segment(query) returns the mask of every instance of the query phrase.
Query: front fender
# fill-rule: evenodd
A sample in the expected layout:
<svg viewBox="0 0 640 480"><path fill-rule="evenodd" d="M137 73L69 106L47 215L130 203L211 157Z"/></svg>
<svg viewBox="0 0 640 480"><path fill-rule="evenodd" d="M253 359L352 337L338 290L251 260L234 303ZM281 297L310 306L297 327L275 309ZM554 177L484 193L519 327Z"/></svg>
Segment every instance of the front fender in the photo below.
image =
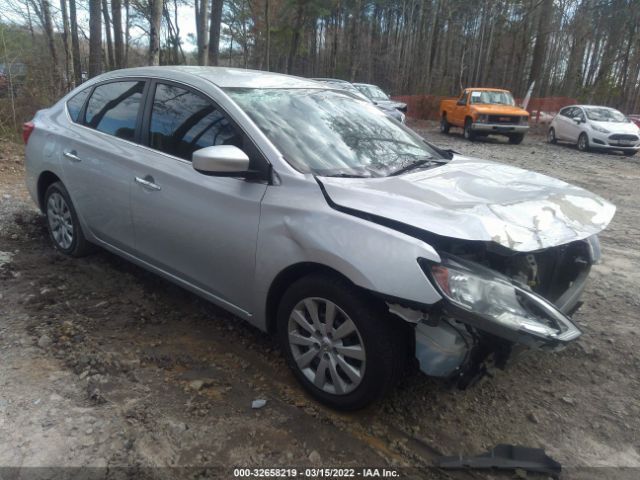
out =
<svg viewBox="0 0 640 480"><path fill-rule="evenodd" d="M336 270L360 287L389 296L426 304L432 304L442 299L426 277L416 259L421 257L440 262L438 254L431 246L420 240L389 228L333 209L328 205L318 186L306 183L297 187L270 187L263 199L257 249L256 276L255 323L260 327L264 327L268 291L277 275L291 265L307 262L318 263Z"/></svg>

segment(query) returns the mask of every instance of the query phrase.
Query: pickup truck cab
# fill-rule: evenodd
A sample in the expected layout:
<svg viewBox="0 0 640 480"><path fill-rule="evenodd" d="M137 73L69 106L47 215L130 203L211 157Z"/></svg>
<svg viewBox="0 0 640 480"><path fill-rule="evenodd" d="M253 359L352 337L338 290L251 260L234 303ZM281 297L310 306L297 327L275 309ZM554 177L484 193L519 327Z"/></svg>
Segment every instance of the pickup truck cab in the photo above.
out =
<svg viewBox="0 0 640 480"><path fill-rule="evenodd" d="M451 99L442 101L440 107L440 128L443 133L449 133L450 127L458 127L463 129L465 138L473 140L477 137L483 137L491 134L495 134L507 136L511 144L520 144L529 128L528 123L529 115L527 111L515 105L514 99L510 91L490 88L468 88L463 91L460 97L456 100Z"/></svg>

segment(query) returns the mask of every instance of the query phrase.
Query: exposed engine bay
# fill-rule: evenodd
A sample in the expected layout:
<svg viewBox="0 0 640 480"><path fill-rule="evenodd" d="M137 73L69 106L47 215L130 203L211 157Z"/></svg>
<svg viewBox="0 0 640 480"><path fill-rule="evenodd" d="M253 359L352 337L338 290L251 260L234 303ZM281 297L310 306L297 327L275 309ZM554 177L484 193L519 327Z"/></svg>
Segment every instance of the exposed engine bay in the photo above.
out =
<svg viewBox="0 0 640 480"><path fill-rule="evenodd" d="M560 349L566 344L561 335L538 336L533 324L531 332L517 328L512 331L491 328L498 323L504 323L503 314L499 314L483 323L477 322L474 314L457 307L454 294L444 286L443 297L450 296L453 301L444 300L418 316L414 316L415 323L416 357L422 371L431 376L448 378L461 388L470 386L494 368L503 368L511 356L527 347L546 349ZM440 239L438 251L474 268L485 268L487 272L493 272L502 278L501 282L510 281L518 292L528 292L548 301L547 309L553 308L557 315L569 316L581 306L579 300L592 264L598 261L600 256L599 244L596 235L587 239L528 253L514 252L481 242L448 241L444 242ZM537 320L541 324L540 333L545 325L549 329L559 328L553 313L549 315L539 314ZM460 298L465 299L471 295L468 278L464 278L460 284L461 288ZM442 284L443 267L432 266L434 283ZM537 311L535 306L527 306L529 299L516 293L517 301L532 312ZM411 321L406 310L400 311L396 305L390 305L390 311ZM498 290L489 290L482 295L488 298L502 295ZM581 333L574 327L575 332L566 338L574 339Z"/></svg>

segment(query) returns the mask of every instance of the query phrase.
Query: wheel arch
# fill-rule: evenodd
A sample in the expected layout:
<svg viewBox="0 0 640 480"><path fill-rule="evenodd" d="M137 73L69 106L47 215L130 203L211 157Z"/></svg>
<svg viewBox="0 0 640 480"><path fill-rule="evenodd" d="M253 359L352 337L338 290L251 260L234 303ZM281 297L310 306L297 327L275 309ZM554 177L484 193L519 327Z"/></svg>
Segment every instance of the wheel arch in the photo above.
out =
<svg viewBox="0 0 640 480"><path fill-rule="evenodd" d="M277 312L280 302L288 287L298 280L308 275L322 273L339 277L354 285L350 279L335 269L323 264L315 262L299 262L285 268L276 275L269 288L267 296L265 309L266 319L266 328L269 333L274 333L277 329Z"/></svg>
<svg viewBox="0 0 640 480"><path fill-rule="evenodd" d="M41 211L44 211L44 196L47 189L50 185L56 182L61 181L58 175L53 172L49 170L44 170L46 171L41 172L38 178L37 185L37 194L38 206Z"/></svg>

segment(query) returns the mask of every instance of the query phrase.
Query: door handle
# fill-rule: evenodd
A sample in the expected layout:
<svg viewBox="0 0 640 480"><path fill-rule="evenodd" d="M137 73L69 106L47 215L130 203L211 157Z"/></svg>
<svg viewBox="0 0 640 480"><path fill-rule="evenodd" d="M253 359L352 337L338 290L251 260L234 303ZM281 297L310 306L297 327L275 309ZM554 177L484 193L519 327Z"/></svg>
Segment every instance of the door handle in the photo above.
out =
<svg viewBox="0 0 640 480"><path fill-rule="evenodd" d="M74 149L70 151L64 151L63 154L64 157L74 162L81 162L81 159L78 155L77 157L77 153Z"/></svg>
<svg viewBox="0 0 640 480"><path fill-rule="evenodd" d="M156 191L161 190L160 186L153 182L153 178L149 176L148 176L144 178L139 177L135 177L136 184L137 183L141 185L145 188Z"/></svg>

